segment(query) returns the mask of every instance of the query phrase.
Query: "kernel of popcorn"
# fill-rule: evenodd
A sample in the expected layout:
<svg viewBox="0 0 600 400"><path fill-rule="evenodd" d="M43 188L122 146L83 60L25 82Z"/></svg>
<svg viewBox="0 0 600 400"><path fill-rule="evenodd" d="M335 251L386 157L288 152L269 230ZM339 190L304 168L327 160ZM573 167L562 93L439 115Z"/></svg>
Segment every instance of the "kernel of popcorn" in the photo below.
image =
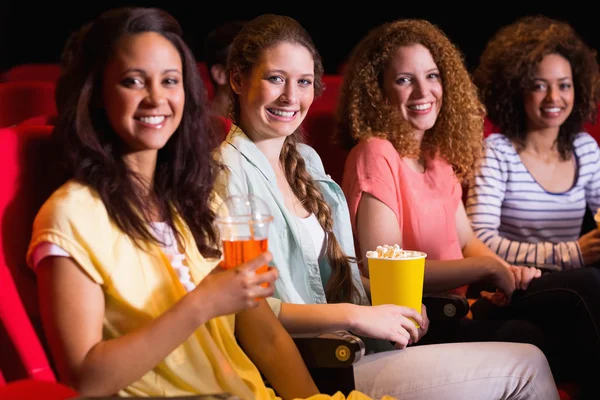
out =
<svg viewBox="0 0 600 400"><path fill-rule="evenodd" d="M367 251L366 256L372 258L399 258L405 256L405 252L402 249L398 244L391 246L386 244L382 246L377 246L376 251Z"/></svg>
<svg viewBox="0 0 600 400"><path fill-rule="evenodd" d="M367 251L366 256L369 258L375 258L379 257L378 252L376 251Z"/></svg>

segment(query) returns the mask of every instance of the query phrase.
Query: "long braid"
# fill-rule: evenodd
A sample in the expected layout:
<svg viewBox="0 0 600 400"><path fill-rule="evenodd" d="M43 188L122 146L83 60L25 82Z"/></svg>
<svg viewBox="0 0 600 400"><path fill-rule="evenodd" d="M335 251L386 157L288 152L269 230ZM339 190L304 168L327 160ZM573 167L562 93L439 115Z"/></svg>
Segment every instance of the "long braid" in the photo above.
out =
<svg viewBox="0 0 600 400"><path fill-rule="evenodd" d="M304 208L308 211L315 214L321 226L326 233L327 243L326 254L332 270L331 276L325 287L326 298L329 303L351 302L355 303L359 300L358 291L353 282L351 268L352 259L344 254L333 232L333 221L330 208L314 181L306 169L304 160L297 150L296 146L299 141L299 133L297 132L286 138L280 156L280 161L283 165L287 180L294 194L298 199L302 199Z"/></svg>

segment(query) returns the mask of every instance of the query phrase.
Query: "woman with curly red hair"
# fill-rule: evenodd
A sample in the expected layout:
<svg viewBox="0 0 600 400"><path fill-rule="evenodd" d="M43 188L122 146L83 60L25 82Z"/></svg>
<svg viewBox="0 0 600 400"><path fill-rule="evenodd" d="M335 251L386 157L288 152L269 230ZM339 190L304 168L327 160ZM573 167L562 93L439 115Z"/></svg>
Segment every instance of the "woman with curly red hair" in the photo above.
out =
<svg viewBox="0 0 600 400"><path fill-rule="evenodd" d="M427 252L424 288L427 293L454 290L464 295L469 284L486 279L500 290L497 294L488 294L497 302L507 303L517 284L524 285L540 274L540 270L510 266L491 251L474 236L463 206L461 183L471 176L481 155L481 138L484 111L459 51L439 29L425 20L401 20L385 24L374 30L361 41L351 55L343 84L338 112L337 133L341 142L352 149L348 157L342 186L348 200L357 247L362 255L382 244L398 244L405 248ZM528 323L514 321L515 329L509 329L502 323L489 321L485 324L462 321L453 340L526 340L507 332L520 332L516 325ZM450 340L450 330L445 330L443 340ZM368 270L364 264L361 272L368 277ZM475 325L482 327L479 333Z"/></svg>

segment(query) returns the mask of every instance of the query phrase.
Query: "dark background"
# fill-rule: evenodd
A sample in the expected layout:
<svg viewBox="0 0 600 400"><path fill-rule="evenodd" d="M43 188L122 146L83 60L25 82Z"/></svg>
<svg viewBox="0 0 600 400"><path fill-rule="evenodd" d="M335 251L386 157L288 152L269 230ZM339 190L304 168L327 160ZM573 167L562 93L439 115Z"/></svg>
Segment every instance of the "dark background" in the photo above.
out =
<svg viewBox="0 0 600 400"><path fill-rule="evenodd" d="M230 1L217 1L210 5L209 1L191 1L186 3L177 1L120 3L116 2L58 2L36 5L32 2L11 0L0 6L0 69L4 70L16 64L30 62L56 62L66 39L71 32L106 9L126 5L156 6L167 10L179 20L186 34L186 39L198 58L202 61L201 44L206 34L221 23L233 19L250 19L262 13L278 13L294 17L309 31L322 55L326 71L333 74L359 39L372 28L383 22L401 18L424 18L438 25L462 51L469 69L475 66L487 40L503 25L507 24L522 16L533 14L542 14L569 22L593 48L600 48L600 14L590 11L591 2L586 6L572 2L556 2L554 7L526 4L511 4L503 2L479 2L468 5L455 2L451 5L441 6L426 1L406 2L386 2L366 1L360 6L352 7L346 3L330 4L323 2L293 1L284 6L274 2L248 1L240 5Z"/></svg>

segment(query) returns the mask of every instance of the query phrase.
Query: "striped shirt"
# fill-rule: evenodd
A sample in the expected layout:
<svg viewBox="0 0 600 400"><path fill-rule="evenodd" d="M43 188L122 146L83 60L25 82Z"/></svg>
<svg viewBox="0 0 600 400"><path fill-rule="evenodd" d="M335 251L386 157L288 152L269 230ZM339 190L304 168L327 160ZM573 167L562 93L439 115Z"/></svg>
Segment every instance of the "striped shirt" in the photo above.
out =
<svg viewBox="0 0 600 400"><path fill-rule="evenodd" d="M574 185L566 192L552 193L545 190L528 171L510 140L501 134L492 134L485 140L486 148L485 155L473 185L469 190L466 205L466 209L476 236L490 248L510 263L519 264L554 264L566 270L583 266L583 260L577 240L579 236L587 203L594 214L600 205L600 150L596 141L587 133L579 133L574 140L574 152L576 164L576 176Z"/></svg>

